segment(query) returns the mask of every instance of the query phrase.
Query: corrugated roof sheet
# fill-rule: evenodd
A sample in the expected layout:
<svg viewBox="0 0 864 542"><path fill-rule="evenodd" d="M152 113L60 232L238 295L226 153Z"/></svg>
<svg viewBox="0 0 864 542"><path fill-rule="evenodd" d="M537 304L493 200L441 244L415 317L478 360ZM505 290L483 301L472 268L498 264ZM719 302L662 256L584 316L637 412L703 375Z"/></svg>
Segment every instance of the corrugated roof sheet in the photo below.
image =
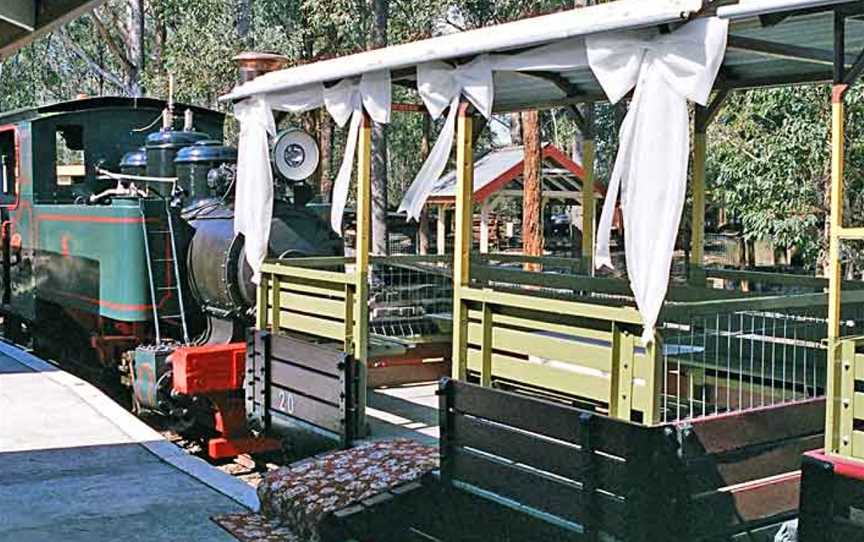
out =
<svg viewBox="0 0 864 542"><path fill-rule="evenodd" d="M53 0L49 1L29 0L0 0L0 60L12 54L19 48L25 45L42 34L92 9L105 2L107 0Z"/></svg>

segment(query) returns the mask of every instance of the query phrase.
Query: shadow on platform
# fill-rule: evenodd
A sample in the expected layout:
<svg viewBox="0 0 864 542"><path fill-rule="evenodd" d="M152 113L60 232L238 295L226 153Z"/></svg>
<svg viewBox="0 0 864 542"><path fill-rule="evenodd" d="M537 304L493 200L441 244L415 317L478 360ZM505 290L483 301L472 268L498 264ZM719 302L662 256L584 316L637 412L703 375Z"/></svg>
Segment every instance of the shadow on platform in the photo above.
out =
<svg viewBox="0 0 864 542"><path fill-rule="evenodd" d="M139 443L115 444L6 452L0 454L0 541L18 542L52 540L77 541L108 540L233 540L209 519L212 515L241 511L241 506L182 471L162 461Z"/></svg>

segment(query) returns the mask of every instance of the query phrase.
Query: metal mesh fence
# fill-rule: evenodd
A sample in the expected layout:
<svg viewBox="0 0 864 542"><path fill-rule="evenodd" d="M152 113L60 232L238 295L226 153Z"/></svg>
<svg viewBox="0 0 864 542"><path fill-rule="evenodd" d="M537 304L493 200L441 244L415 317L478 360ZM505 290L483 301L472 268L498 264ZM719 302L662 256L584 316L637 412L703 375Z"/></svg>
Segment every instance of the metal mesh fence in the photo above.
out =
<svg viewBox="0 0 864 542"><path fill-rule="evenodd" d="M449 317L453 304L452 273L449 263L438 262L431 258L426 262L417 257L390 257L385 262L373 263L370 270L370 332L380 335L403 338L413 338L440 334L442 325Z"/></svg>
<svg viewBox="0 0 864 542"><path fill-rule="evenodd" d="M822 341L827 333L827 323L824 318L825 308L789 311L745 311L696 317L683 324L667 323L664 327L663 362L665 379L663 383L663 421L700 417L818 397L824 394L826 374L827 350Z"/></svg>
<svg viewBox="0 0 864 542"><path fill-rule="evenodd" d="M707 312L703 306L697 316L676 316L661 325L663 377L661 385L662 421L666 422L718 415L824 397L826 393L827 365L827 298L802 307L783 308L782 300L790 296L824 293L823 287L809 283L810 277L802 277L802 284L796 284L793 276L771 277L766 274L763 279L713 281L713 288L706 287L704 297L693 287L683 289L688 299L675 299L676 291L670 290L670 302L675 314L685 315L692 300L702 305L713 300L717 302L716 312ZM619 292L601 279L594 288L581 279L589 278L565 261L552 261L551 265L544 264L541 273L531 274L544 279L539 280L501 273L502 269L523 270L522 263L491 258L483 264L493 267L480 282L487 286L536 296L551 297L596 304L635 305L630 292ZM846 303L843 307L842 336L864 335L864 305ZM723 300L747 298L776 298L769 309L759 309L760 303L754 302L752 308L732 311L723 308Z"/></svg>

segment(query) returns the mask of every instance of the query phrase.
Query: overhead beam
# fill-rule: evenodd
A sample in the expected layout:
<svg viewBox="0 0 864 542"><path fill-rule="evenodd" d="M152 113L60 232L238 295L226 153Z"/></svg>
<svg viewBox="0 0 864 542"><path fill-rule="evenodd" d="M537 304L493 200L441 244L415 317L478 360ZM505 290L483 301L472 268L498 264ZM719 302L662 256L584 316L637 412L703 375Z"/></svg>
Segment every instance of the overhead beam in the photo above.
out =
<svg viewBox="0 0 864 542"><path fill-rule="evenodd" d="M862 51L854 63L847 71L844 77L845 84L850 85L854 85L864 72L864 51Z"/></svg>
<svg viewBox="0 0 864 542"><path fill-rule="evenodd" d="M793 45L746 37L730 35L728 39L728 47L734 49L756 53L763 56L830 66L834 66L834 52L830 50Z"/></svg>
<svg viewBox="0 0 864 542"><path fill-rule="evenodd" d="M832 81L832 69L829 68L808 74L773 76L746 79L736 77L732 73L721 83L715 87L722 90L728 90L769 87L803 85L813 83L827 83Z"/></svg>
<svg viewBox="0 0 864 542"><path fill-rule="evenodd" d="M49 2L40 2L38 9L36 0L0 0L0 20L22 30L20 32L0 31L0 60L4 59L41 36L97 7L107 0L53 0Z"/></svg>
<svg viewBox="0 0 864 542"><path fill-rule="evenodd" d="M4 0L0 5L0 19L29 32L35 31L36 23L36 7L35 0Z"/></svg>
<svg viewBox="0 0 864 542"><path fill-rule="evenodd" d="M36 23L36 9L35 0L4 0L0 5L0 19L29 32L35 31Z"/></svg>

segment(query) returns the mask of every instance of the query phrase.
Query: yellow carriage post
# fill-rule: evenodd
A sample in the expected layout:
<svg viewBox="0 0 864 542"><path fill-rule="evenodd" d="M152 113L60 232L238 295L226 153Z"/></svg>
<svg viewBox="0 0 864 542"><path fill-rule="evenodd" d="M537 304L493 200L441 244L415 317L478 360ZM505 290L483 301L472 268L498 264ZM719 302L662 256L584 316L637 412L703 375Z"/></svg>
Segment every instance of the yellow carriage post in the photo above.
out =
<svg viewBox="0 0 864 542"><path fill-rule="evenodd" d="M851 437L852 423L850 397L846 393L847 384L853 383L851 360L844 360L842 344L840 340L841 331L842 271L840 256L840 247L843 230L843 202L845 190L845 95L849 87L845 84L835 84L832 90L832 134L830 232L828 269L829 287L828 331L828 375L827 379L828 397L826 408L826 452L848 455L851 450Z"/></svg>
<svg viewBox="0 0 864 542"><path fill-rule="evenodd" d="M464 381L467 377L467 357L464 355L467 343L468 323L468 308L462 301L461 289L468 286L470 281L470 256L473 238L473 182L474 170L473 147L473 118L469 103L460 103L457 127L457 164L456 219L454 254L453 285L454 296L453 317L453 346L452 369L453 377Z"/></svg>
<svg viewBox="0 0 864 542"><path fill-rule="evenodd" d="M595 217L595 159L596 153L594 116L594 104L590 103L585 106L583 129L583 154L582 165L584 172L584 176L582 188L582 250L583 268L588 274L593 274L593 260Z"/></svg>
<svg viewBox="0 0 864 542"><path fill-rule="evenodd" d="M368 296L369 292L369 256L371 248L371 186L372 124L369 115L364 112L358 142L357 177L357 196L355 258L355 305L353 335L355 361L358 365L358 400L357 404L358 416L358 427L361 432L365 432L365 422L368 350L369 318Z"/></svg>

